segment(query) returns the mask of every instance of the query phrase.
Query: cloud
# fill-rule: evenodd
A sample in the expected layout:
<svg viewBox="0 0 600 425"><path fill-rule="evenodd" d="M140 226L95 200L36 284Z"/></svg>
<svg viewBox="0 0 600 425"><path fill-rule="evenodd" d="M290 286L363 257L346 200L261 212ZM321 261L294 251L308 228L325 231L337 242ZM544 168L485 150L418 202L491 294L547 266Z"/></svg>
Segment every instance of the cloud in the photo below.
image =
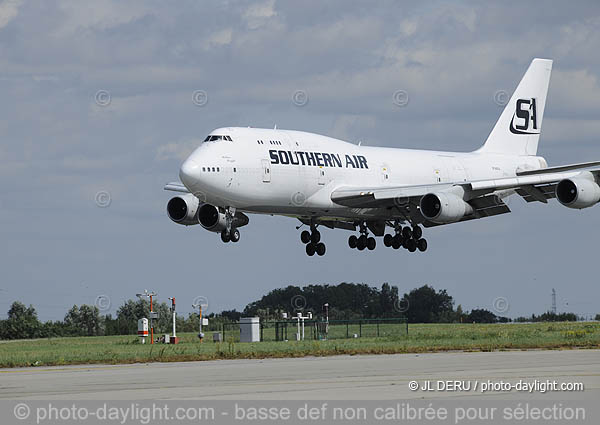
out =
<svg viewBox="0 0 600 425"><path fill-rule="evenodd" d="M158 146L156 149L156 160L162 161L172 159L177 159L181 161L185 160L197 147L199 147L203 139L190 139L176 142L172 142L162 145Z"/></svg>
<svg viewBox="0 0 600 425"><path fill-rule="evenodd" d="M275 0L268 0L258 4L254 4L247 8L243 16L244 19L249 29L254 30L266 24L269 19L277 15L276 11L274 9L275 4Z"/></svg>
<svg viewBox="0 0 600 425"><path fill-rule="evenodd" d="M23 2L23 0L4 0L0 5L0 29L3 28L11 22L18 14L19 8Z"/></svg>
<svg viewBox="0 0 600 425"><path fill-rule="evenodd" d="M127 3L114 0L108 0L99 2L75 0L59 0L59 7L64 16L57 28L53 34L56 37L61 37L70 36L77 32L81 32L90 30L103 31L128 23L147 15L150 9L145 6L143 2L135 2Z"/></svg>
<svg viewBox="0 0 600 425"><path fill-rule="evenodd" d="M227 28L215 32L208 37L205 42L205 48L209 49L213 47L218 47L225 46L231 44L233 35L233 31L231 28Z"/></svg>

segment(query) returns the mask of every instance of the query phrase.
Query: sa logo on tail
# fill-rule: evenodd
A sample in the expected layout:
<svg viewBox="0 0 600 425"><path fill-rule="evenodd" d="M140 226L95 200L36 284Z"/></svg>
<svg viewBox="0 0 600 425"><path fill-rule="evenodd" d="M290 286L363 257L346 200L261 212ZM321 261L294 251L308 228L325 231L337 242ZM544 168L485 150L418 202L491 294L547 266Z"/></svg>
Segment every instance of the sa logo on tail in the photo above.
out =
<svg viewBox="0 0 600 425"><path fill-rule="evenodd" d="M536 101L535 97L530 99L517 99L515 112L509 126L510 133L521 135L535 135L540 134L537 124L537 118ZM519 121L515 124L515 119L516 117Z"/></svg>

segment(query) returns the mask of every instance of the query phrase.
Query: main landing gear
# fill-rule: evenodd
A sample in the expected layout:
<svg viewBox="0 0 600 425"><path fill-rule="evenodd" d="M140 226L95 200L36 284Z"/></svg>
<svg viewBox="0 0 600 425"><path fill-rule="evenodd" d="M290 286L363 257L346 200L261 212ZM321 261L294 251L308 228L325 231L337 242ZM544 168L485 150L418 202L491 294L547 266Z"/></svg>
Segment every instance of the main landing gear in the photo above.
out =
<svg viewBox="0 0 600 425"><path fill-rule="evenodd" d="M422 238L423 233L421 228L417 225L402 228L399 223L395 223L395 235L387 234L384 237L384 246L396 249L403 247L410 252L414 252L418 250L422 252L426 251L428 246L426 239Z"/></svg>
<svg viewBox="0 0 600 425"><path fill-rule="evenodd" d="M320 256L324 255L326 251L326 247L324 243L320 241L321 236L319 231L317 230L315 226L311 226L311 231L305 230L301 233L301 240L306 246L306 252L308 256L314 256L316 252L316 254Z"/></svg>
<svg viewBox="0 0 600 425"><path fill-rule="evenodd" d="M350 248L354 249L355 248L362 252L365 249L374 250L376 246L376 242L375 238L368 236L368 231L367 226L362 222L360 226L360 231L361 235L358 237L354 235L350 236L348 240L348 245L349 243Z"/></svg>

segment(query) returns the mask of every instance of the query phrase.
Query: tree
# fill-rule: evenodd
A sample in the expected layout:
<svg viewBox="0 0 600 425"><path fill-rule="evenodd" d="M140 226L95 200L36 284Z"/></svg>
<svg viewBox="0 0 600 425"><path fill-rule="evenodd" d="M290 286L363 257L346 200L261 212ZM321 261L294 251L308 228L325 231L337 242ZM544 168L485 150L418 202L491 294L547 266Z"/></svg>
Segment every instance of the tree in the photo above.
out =
<svg viewBox="0 0 600 425"><path fill-rule="evenodd" d="M3 339L12 339L35 338L40 336L42 325L38 319L37 314L33 306L26 307L23 303L16 301L12 303L12 304L8 312L8 319L4 321L2 326L0 328L1 333L0 336Z"/></svg>
<svg viewBox="0 0 600 425"><path fill-rule="evenodd" d="M98 307L86 305L84 304L79 307L75 305L68 312L64 319L64 323L73 335L90 336L97 336L102 334L101 319Z"/></svg>
<svg viewBox="0 0 600 425"><path fill-rule="evenodd" d="M600 321L600 313L598 314L596 314L595 319L596 321Z"/></svg>
<svg viewBox="0 0 600 425"><path fill-rule="evenodd" d="M268 320L280 319L282 312L294 313L311 311L315 315L322 314L324 304L329 303L329 315L330 319L372 318L397 316L401 313L394 308L398 305L398 288L387 283L383 284L381 291L366 284L359 284L343 282L336 286L326 285L308 285L302 288L290 285L285 288L277 289L271 291L260 299L247 305L242 314L249 316L258 316Z"/></svg>
<svg viewBox="0 0 600 425"><path fill-rule="evenodd" d="M239 321L243 314L235 309L232 310L223 310L220 314L221 317L225 318L230 321L235 322Z"/></svg>
<svg viewBox="0 0 600 425"><path fill-rule="evenodd" d="M148 300L144 299L140 299L136 301L129 299L117 311L117 315L115 319L110 318L110 322L107 321L107 327L117 334L133 334L137 332L137 323L140 318L149 318L150 308L150 304ZM172 313L169 305L165 302L159 303L155 301L153 304L153 311L158 314L158 318L153 321L155 333L168 332L172 326Z"/></svg>
<svg viewBox="0 0 600 425"><path fill-rule="evenodd" d="M379 304L381 316L386 317L392 317L398 314L399 299L398 292L398 288L395 286L390 286L387 282L383 284L381 290L379 294Z"/></svg>
<svg viewBox="0 0 600 425"><path fill-rule="evenodd" d="M145 317L148 318L149 312L149 301L142 299L135 301L129 299L123 305L118 308L115 319L116 323L111 324L111 327L115 328L118 334L132 334L137 332L137 320Z"/></svg>
<svg viewBox="0 0 600 425"><path fill-rule="evenodd" d="M437 292L433 287L424 284L424 286L414 289L407 294L404 294L403 299L401 304L407 308L406 315L409 322L414 323L433 323L442 320L447 321L451 320L453 309L453 298L447 294L446 290L441 290Z"/></svg>
<svg viewBox="0 0 600 425"><path fill-rule="evenodd" d="M473 309L468 316L468 321L476 323L496 323L497 319L496 315L490 311L483 309Z"/></svg>
<svg viewBox="0 0 600 425"><path fill-rule="evenodd" d="M461 304L459 304L456 309L455 316L456 314L456 321L460 323L463 323L466 319L467 321L467 315L464 314L463 309Z"/></svg>

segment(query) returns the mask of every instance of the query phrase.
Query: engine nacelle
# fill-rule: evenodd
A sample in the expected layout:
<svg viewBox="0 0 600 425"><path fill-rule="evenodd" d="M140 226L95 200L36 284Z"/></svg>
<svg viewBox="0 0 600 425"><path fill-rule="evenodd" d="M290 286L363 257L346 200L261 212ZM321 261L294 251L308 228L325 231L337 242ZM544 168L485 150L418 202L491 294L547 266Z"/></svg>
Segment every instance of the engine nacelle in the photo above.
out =
<svg viewBox="0 0 600 425"><path fill-rule="evenodd" d="M204 229L215 232L220 232L227 228L227 218L225 212L221 209L209 204L203 204L198 211L198 220ZM244 214L240 212L237 212L233 217L231 224L233 228L241 227L249 223L249 218Z"/></svg>
<svg viewBox="0 0 600 425"><path fill-rule="evenodd" d="M555 191L556 197L561 204L569 208L580 209L591 207L600 201L600 187L595 181L592 174L588 172L581 174L581 177L566 179L561 180L557 185Z"/></svg>
<svg viewBox="0 0 600 425"><path fill-rule="evenodd" d="M187 225L193 225L198 224L198 218L197 214L199 209L200 202L193 194L189 194L177 196L172 198L167 205L167 212L170 219L178 224Z"/></svg>
<svg viewBox="0 0 600 425"><path fill-rule="evenodd" d="M460 197L452 193L439 192L441 193L432 193L422 196L420 203L420 210L422 215L429 221L440 224L456 222L465 216L473 213L473 208Z"/></svg>

